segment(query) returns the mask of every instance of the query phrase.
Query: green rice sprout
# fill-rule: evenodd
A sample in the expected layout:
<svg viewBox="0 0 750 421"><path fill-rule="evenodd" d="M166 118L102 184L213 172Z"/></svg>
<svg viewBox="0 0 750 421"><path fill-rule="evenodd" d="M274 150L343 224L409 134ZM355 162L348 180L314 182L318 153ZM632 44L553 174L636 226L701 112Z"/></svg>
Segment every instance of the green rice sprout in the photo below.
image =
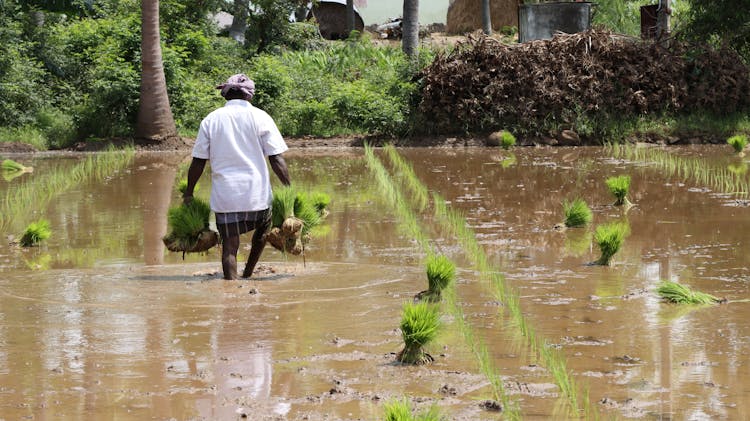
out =
<svg viewBox="0 0 750 421"><path fill-rule="evenodd" d="M407 399L402 399L398 400L393 400L384 404L384 421L409 421L413 420L411 406Z"/></svg>
<svg viewBox="0 0 750 421"><path fill-rule="evenodd" d="M658 284L657 292L661 298L668 302L679 304L712 304L722 302L723 300L712 295L702 292L693 290L682 284L671 281L663 281Z"/></svg>
<svg viewBox="0 0 750 421"><path fill-rule="evenodd" d="M440 302L442 291L451 285L455 280L455 265L445 255L429 255L426 264L426 272L428 280L428 289L424 297L431 302Z"/></svg>
<svg viewBox="0 0 750 421"><path fill-rule="evenodd" d="M290 185L273 189L272 214L272 226L277 227L281 226L285 219L294 216L294 206L297 193Z"/></svg>
<svg viewBox="0 0 750 421"><path fill-rule="evenodd" d="M625 238L629 233L630 229L626 222L613 222L598 226L597 227L594 234L594 240L600 248L601 254L600 258L594 263L600 265L610 266L611 259L620 249Z"/></svg>
<svg viewBox="0 0 750 421"><path fill-rule="evenodd" d="M734 135L728 138L727 141L728 144L733 147L734 151L737 153L743 152L748 143L748 136L737 134L739 135Z"/></svg>
<svg viewBox="0 0 750 421"><path fill-rule="evenodd" d="M658 170L668 177L676 177L685 181L691 180L695 183L712 189L717 192L731 194L746 198L750 193L750 182L742 173L738 173L728 168L718 167L705 158L694 158L681 156L668 152L662 148L652 147L645 147L628 144L624 145L618 144L611 144L607 147L615 157L638 162L648 163L653 168Z"/></svg>
<svg viewBox="0 0 750 421"><path fill-rule="evenodd" d="M317 210L320 215L324 215L330 203L331 199L329 195L325 193L321 192L312 192L309 198L312 203Z"/></svg>
<svg viewBox="0 0 750 421"><path fill-rule="evenodd" d="M585 201L580 198L575 198L572 202L564 201L563 206L565 217L564 223L566 227L580 227L589 224L592 220L593 215L592 212Z"/></svg>
<svg viewBox="0 0 750 421"><path fill-rule="evenodd" d="M606 184L612 194L615 196L616 200L615 204L616 206L625 205L629 205L630 203L627 197L629 191L631 180L630 176L624 175L620 175L622 176L611 177L606 180Z"/></svg>
<svg viewBox="0 0 750 421"><path fill-rule="evenodd" d="M19 163L13 160L9 159L4 159L0 165L0 166L4 172L23 172L26 168L26 167Z"/></svg>
<svg viewBox="0 0 750 421"><path fill-rule="evenodd" d="M31 247L37 245L51 236L51 232L49 222L43 218L37 221L30 223L26 228L20 240L20 245L24 247Z"/></svg>
<svg viewBox="0 0 750 421"><path fill-rule="evenodd" d="M443 419L440 414L439 409L436 405L432 405L426 412L418 414L412 414L411 406L409 400L405 398L403 399L395 399L389 402L384 405L384 421L439 421Z"/></svg>
<svg viewBox="0 0 750 421"><path fill-rule="evenodd" d="M182 194L186 193L188 182L187 178L184 178L184 177L179 179L177 186L178 191ZM199 185L195 185L194 188L194 192L198 191L199 189Z"/></svg>
<svg viewBox="0 0 750 421"><path fill-rule="evenodd" d="M503 130L500 134L500 146L504 149L508 149L516 144L516 139L514 135L508 131Z"/></svg>
<svg viewBox="0 0 750 421"><path fill-rule="evenodd" d="M310 229L320 224L321 215L314 203L307 194L298 193L295 197L294 205L293 209L295 217L303 221L302 234L308 233Z"/></svg>
<svg viewBox="0 0 750 421"><path fill-rule="evenodd" d="M180 250L189 250L198 240L201 233L209 228L210 206L204 200L197 198L193 198L189 203L174 207L169 209L167 217L170 233L165 237L165 241L176 245Z"/></svg>
<svg viewBox="0 0 750 421"><path fill-rule="evenodd" d="M398 353L397 360L402 363L409 364L425 364L432 361L432 357L424 351L424 346L433 341L437 335L440 324L438 306L423 302L417 303L406 302L403 307L400 327L404 343L404 349Z"/></svg>

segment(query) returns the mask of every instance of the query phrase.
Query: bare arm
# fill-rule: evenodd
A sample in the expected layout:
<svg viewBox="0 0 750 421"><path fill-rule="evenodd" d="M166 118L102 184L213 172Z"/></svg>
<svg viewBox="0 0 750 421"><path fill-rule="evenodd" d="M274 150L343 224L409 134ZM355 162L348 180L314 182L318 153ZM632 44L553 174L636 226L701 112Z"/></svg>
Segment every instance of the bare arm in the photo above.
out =
<svg viewBox="0 0 750 421"><path fill-rule="evenodd" d="M283 185L289 186L291 183L289 176L288 169L285 161L281 153L276 155L272 155L268 157L272 169Z"/></svg>
<svg viewBox="0 0 750 421"><path fill-rule="evenodd" d="M183 194L183 202L187 203L192 199L194 190L195 187L204 170L205 166L207 160L193 157L192 161L188 171L187 182L187 186L185 191Z"/></svg>

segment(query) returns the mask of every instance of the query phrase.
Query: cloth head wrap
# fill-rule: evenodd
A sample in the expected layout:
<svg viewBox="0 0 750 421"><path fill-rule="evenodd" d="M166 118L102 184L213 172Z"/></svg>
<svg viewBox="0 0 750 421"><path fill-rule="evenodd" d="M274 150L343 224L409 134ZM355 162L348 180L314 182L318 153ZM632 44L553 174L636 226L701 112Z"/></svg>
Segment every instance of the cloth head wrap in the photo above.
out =
<svg viewBox="0 0 750 421"><path fill-rule="evenodd" d="M249 101L254 96L255 88L254 82L244 74L237 74L228 78L227 82L219 85L215 88L221 89L221 94L225 99L230 91L234 89L241 91L245 95L245 99Z"/></svg>

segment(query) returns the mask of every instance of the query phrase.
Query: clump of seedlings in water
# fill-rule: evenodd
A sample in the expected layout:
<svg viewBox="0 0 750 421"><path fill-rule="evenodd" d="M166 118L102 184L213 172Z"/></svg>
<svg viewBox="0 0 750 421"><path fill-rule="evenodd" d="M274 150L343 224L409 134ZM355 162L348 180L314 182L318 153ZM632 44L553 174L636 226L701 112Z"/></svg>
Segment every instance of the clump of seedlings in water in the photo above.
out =
<svg viewBox="0 0 750 421"><path fill-rule="evenodd" d="M726 300L718 298L710 294L698 291L695 291L686 286L676 282L670 281L663 281L658 284L657 292L661 298L668 302L679 304L710 304L726 302Z"/></svg>
<svg viewBox="0 0 750 421"><path fill-rule="evenodd" d="M0 165L1 170L2 168L3 176L8 180L25 173L33 172L33 167L27 167L13 160L9 159L4 159Z"/></svg>
<svg viewBox="0 0 750 421"><path fill-rule="evenodd" d="M204 200L197 198L193 198L190 202L169 209L168 214L168 224L170 231L168 235L163 238L163 241L168 250L176 252L183 251L183 258L185 252L203 252L218 244L218 233L209 229L210 206Z"/></svg>
<svg viewBox="0 0 750 421"><path fill-rule="evenodd" d="M428 282L428 289L419 293L415 298L418 300L423 300L429 302L440 302L442 297L442 291L451 285L455 280L455 265L445 255L431 255L427 257L426 267L426 271Z"/></svg>
<svg viewBox="0 0 750 421"><path fill-rule="evenodd" d="M623 205L628 206L632 203L628 200L627 195L629 191L631 180L630 176L624 175L619 176L611 177L606 180L606 184L610 191L616 198L615 206L619 206Z"/></svg>
<svg viewBox="0 0 750 421"><path fill-rule="evenodd" d="M581 227L591 223L593 216L592 211L584 200L580 198L577 198L570 202L566 201L563 202L563 208L565 217L564 224L565 227Z"/></svg>
<svg viewBox="0 0 750 421"><path fill-rule="evenodd" d="M439 421L443 419L440 414L439 409L434 405L427 410L429 411L419 414L412 414L411 405L407 399L403 399L399 400L393 400L384 404L384 421Z"/></svg>
<svg viewBox="0 0 750 421"><path fill-rule="evenodd" d="M433 357L426 353L424 349L426 345L434 340L437 335L440 324L438 306L426 302L414 303L406 302L403 307L400 327L404 343L404 348L398 353L396 357L399 362L407 364L426 364L434 361Z"/></svg>
<svg viewBox="0 0 750 421"><path fill-rule="evenodd" d="M732 146L735 152L739 154L744 155L744 150L748 143L748 137L745 135L735 135L727 138L727 143Z"/></svg>
<svg viewBox="0 0 750 421"><path fill-rule="evenodd" d="M513 134L506 130L500 130L502 131L495 132L491 134L488 139L488 145L493 146L499 146L506 150L515 145L517 140Z"/></svg>
<svg viewBox="0 0 750 421"><path fill-rule="evenodd" d="M601 256L594 264L601 265L609 265L613 256L618 252L621 247L625 237L629 234L629 226L623 222L614 222L598 226L597 227L594 234L594 240L600 248Z"/></svg>
<svg viewBox="0 0 750 421"><path fill-rule="evenodd" d="M26 228L20 239L20 245L24 247L31 247L37 245L51 236L51 229L48 221L44 219L40 219L40 220L30 223Z"/></svg>
<svg viewBox="0 0 750 421"><path fill-rule="evenodd" d="M299 192L290 186L285 186L274 189L272 208L272 227L266 238L273 247L280 251L294 255L302 254L304 245L309 239L310 230L320 224L321 220L327 212L327 208L330 198L322 194L307 194Z"/></svg>

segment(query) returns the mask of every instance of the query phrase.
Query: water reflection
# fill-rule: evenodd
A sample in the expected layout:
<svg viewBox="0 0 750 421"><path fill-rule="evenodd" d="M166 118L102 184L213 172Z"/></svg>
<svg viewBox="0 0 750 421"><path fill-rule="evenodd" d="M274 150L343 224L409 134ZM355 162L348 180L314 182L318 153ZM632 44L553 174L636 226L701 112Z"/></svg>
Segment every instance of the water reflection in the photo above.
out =
<svg viewBox="0 0 750 421"><path fill-rule="evenodd" d="M460 338L445 337L445 356L430 370L408 372L382 362L398 345L397 322L401 301L423 287L418 246L398 231L396 215L384 206L364 167L360 150L343 153L290 153L287 159L296 184L331 195L332 203L327 228L312 240L303 261L268 249L262 260L278 267L295 267L295 274L233 284L193 273L219 271L217 252L183 257L163 250L167 208L180 202L173 185L186 154L141 154L123 169L51 192L29 184L81 166L81 158L34 158L35 173L0 184L1 198L22 191L36 191L40 200L30 200L3 225L3 237L18 232L28 217L44 216L52 222L53 236L45 246L24 251L0 244L0 412L9 419L80 416L146 418L233 418L238 412L295 418L330 411L334 418L377 418L380 404L370 398L404 392L437 400L441 370L464 372L474 370L470 353L461 350ZM463 213L482 247L520 293L522 310L537 330L564 351L574 375L590 385L590 401L609 416L746 419L750 408L747 378L742 375L750 336L750 305L743 302L690 310L661 303L652 291L660 280L681 280L698 289L737 301L748 295L750 217L734 197L709 193L695 180L611 157L599 148L515 149L512 165L485 150L401 150L431 193L440 193L451 208ZM455 238L435 228L429 205L420 216L440 249L460 265L459 293L468 321L478 327L508 379L532 384L550 384L546 372L529 374L528 365L498 329L497 309L480 286ZM610 268L585 266L599 255L590 235L596 225L626 218L632 230ZM594 222L587 228L557 232L551 228L563 219L561 201L581 195L594 210ZM626 173L632 176L630 197L637 205L626 214L614 206L603 181L609 176ZM450 415L477 416L476 400L482 398L482 387L446 400ZM523 395L522 413L552 414L553 397ZM726 168L727 159L715 148L678 150ZM343 381L370 404L353 403L351 396L331 397L333 380ZM211 188L204 184L199 192L207 195ZM252 284L261 295L248 294Z"/></svg>

